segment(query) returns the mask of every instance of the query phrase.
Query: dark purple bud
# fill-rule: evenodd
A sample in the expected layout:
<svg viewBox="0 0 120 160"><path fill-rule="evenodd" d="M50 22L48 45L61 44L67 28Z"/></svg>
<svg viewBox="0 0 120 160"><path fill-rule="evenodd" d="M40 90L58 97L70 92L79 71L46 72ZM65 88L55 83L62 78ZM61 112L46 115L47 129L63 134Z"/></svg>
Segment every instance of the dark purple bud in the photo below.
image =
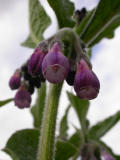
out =
<svg viewBox="0 0 120 160"><path fill-rule="evenodd" d="M41 84L40 77L32 77L29 81L30 86L34 85L32 86L39 88L40 88Z"/></svg>
<svg viewBox="0 0 120 160"><path fill-rule="evenodd" d="M41 72L41 68L42 62L47 52L46 51L42 51L39 45L35 50L33 54L31 56L28 63L28 71L31 75L35 76L40 74Z"/></svg>
<svg viewBox="0 0 120 160"><path fill-rule="evenodd" d="M45 82L45 79L42 73L42 71L39 76L41 82Z"/></svg>
<svg viewBox="0 0 120 160"><path fill-rule="evenodd" d="M21 83L21 74L20 70L16 70L12 77L10 78L9 85L12 90L17 89L18 89Z"/></svg>
<svg viewBox="0 0 120 160"><path fill-rule="evenodd" d="M71 87L74 83L75 73L77 72L74 71L69 71L67 77L66 76L66 81Z"/></svg>
<svg viewBox="0 0 120 160"><path fill-rule="evenodd" d="M18 90L15 96L14 101L16 106L21 109L30 107L31 99L30 93L29 92L27 88L23 85L18 89Z"/></svg>
<svg viewBox="0 0 120 160"><path fill-rule="evenodd" d="M104 159L105 160L115 160L112 155L111 156L108 152L104 151L102 154L102 155Z"/></svg>
<svg viewBox="0 0 120 160"><path fill-rule="evenodd" d="M32 85L31 84L28 88L28 92L32 95L34 92L34 86Z"/></svg>
<svg viewBox="0 0 120 160"><path fill-rule="evenodd" d="M62 81L66 78L69 71L69 67L70 69L68 59L61 53L58 43L56 42L48 53L45 57L42 64L42 71L44 78L46 78L49 82L54 83L58 83Z"/></svg>
<svg viewBox="0 0 120 160"><path fill-rule="evenodd" d="M76 92L78 97L81 99L86 99L90 100L96 98L99 92L100 86L100 85L99 81L97 77L92 70L85 61L84 59L81 59L80 62L77 67L77 71L75 77L74 84L74 88Z"/></svg>

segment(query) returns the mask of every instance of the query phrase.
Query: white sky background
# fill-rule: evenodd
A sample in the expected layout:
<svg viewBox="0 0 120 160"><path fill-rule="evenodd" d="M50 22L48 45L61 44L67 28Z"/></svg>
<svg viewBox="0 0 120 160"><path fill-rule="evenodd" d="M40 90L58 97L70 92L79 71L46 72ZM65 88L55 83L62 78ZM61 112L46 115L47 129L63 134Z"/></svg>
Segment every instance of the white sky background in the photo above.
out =
<svg viewBox="0 0 120 160"><path fill-rule="evenodd" d="M0 0L0 100L10 98L14 96L15 92L10 90L8 86L8 82L10 77L13 73L16 68L19 67L31 54L33 50L26 48L20 46L20 43L24 41L29 33L28 22L28 0ZM95 124L98 121L103 119L108 116L113 114L120 109L120 65L119 61L120 57L120 27L115 32L115 38L111 40L104 39L97 45L93 49L93 53L92 62L94 71L98 76L100 80L101 84L101 88L99 96L95 100L91 101L91 106L88 114L88 118L90 119L91 124ZM11 135L13 133L17 130L25 128L32 128L32 123L33 119L28 110L29 109L20 110L11 103L1 108L0 109L0 150L4 147L7 140ZM119 147L120 149L120 123L118 123L103 139L106 143L110 145L116 153L120 154ZM85 5L88 9L92 9L96 4L98 0L77 0L75 5L77 9L81 8ZM44 5L48 12L53 18L53 24L45 34L45 36L53 34L56 30L57 26L54 14L50 11L52 10L47 7L45 0L42 0L43 5ZM62 93L63 99L61 99L59 110L58 121L63 113L64 106L68 105L68 101L65 96L65 92L66 88L72 89L66 84ZM71 109L69 116L69 121L72 125L73 123L78 125L78 122L76 118L72 119L75 116ZM0 160L11 160L9 156L0 151ZM73 129L71 128L70 132L73 132Z"/></svg>

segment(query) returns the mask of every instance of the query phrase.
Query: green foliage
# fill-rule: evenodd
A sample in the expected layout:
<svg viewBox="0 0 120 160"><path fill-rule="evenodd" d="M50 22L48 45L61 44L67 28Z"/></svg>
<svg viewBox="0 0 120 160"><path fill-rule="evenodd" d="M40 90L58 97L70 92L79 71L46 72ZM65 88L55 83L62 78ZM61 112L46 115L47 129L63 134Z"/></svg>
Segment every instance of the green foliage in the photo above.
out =
<svg viewBox="0 0 120 160"><path fill-rule="evenodd" d="M79 148L83 145L84 141L83 138L84 140L82 132L80 131L82 130L78 130L69 138L69 142L78 148Z"/></svg>
<svg viewBox="0 0 120 160"><path fill-rule="evenodd" d="M74 108L78 117L82 127L84 128L85 127L86 129L86 116L88 111L89 105L89 101L87 100L82 100L78 98L78 97L73 94L69 92L67 92L67 93L69 100Z"/></svg>
<svg viewBox="0 0 120 160"><path fill-rule="evenodd" d="M30 32L33 39L36 43L39 43L42 39L43 41L43 33L50 24L51 23L50 19L47 15L45 11L41 5L39 1L40 0L29 0L29 10L30 18L29 16L30 20Z"/></svg>
<svg viewBox="0 0 120 160"><path fill-rule="evenodd" d="M31 112L33 116L34 120L34 127L39 128L41 127L42 120L43 116L43 112L45 105L46 90L46 84L44 83L43 82L40 89L38 89L38 96L36 102L36 104L31 108Z"/></svg>
<svg viewBox="0 0 120 160"><path fill-rule="evenodd" d="M93 139L98 139L108 132L120 119L120 111L118 112L112 116L111 116L104 120L98 123L90 129L89 133L89 137Z"/></svg>
<svg viewBox="0 0 120 160"><path fill-rule="evenodd" d="M56 147L55 160L67 160L71 157L77 152L77 148L73 145L68 142L62 141L63 140L58 140L56 144Z"/></svg>
<svg viewBox="0 0 120 160"><path fill-rule="evenodd" d="M115 29L120 25L120 1L118 0L112 1L114 0L100 0L99 4L94 13L88 21L87 25L84 27L82 33L80 37L85 42L87 46L92 46L97 43L102 39L105 37L109 38L113 38L114 33L113 35ZM80 27L81 29L81 26Z"/></svg>
<svg viewBox="0 0 120 160"><path fill-rule="evenodd" d="M60 123L59 136L61 139L66 139L67 137L68 123L67 118L70 107L70 105L68 105L68 106L63 117L62 118Z"/></svg>
<svg viewBox="0 0 120 160"><path fill-rule="evenodd" d="M31 48L35 48L36 47L36 43L35 43L30 35L28 37L21 45L27 47Z"/></svg>
<svg viewBox="0 0 120 160"><path fill-rule="evenodd" d="M43 41L43 34L44 32L50 24L51 22L50 18L49 18L44 9L41 5L39 1L40 0L29 0L29 16L30 30L30 34L25 42L22 43L22 45L32 48L38 44L42 39Z"/></svg>
<svg viewBox="0 0 120 160"><path fill-rule="evenodd" d="M9 98L9 99L1 101L0 102L0 107L1 107L7 104L8 102L9 104L12 100L13 102L13 98Z"/></svg>
<svg viewBox="0 0 120 160"><path fill-rule="evenodd" d="M74 25L74 20L73 22L72 17L74 9L74 4L68 0L47 0L51 7L54 11L58 20L58 23L60 28L67 27L73 27Z"/></svg>
<svg viewBox="0 0 120 160"><path fill-rule="evenodd" d="M39 130L35 129L26 129L24 130L18 131L10 137L10 138L7 143L5 148L3 150L10 155L13 159L14 160L35 160L36 158L38 144L39 134Z"/></svg>

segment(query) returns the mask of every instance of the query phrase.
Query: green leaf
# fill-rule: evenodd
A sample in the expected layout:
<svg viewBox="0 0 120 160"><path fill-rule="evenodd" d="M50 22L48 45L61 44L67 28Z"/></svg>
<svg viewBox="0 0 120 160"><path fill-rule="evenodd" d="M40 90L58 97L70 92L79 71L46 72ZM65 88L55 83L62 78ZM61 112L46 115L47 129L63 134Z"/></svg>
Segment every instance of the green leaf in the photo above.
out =
<svg viewBox="0 0 120 160"><path fill-rule="evenodd" d="M38 96L36 102L36 104L31 108L31 112L33 116L34 120L34 127L39 128L40 128L42 122L43 114L44 107L45 103L46 91L46 84L44 83L42 83L42 85L40 89L38 89Z"/></svg>
<svg viewBox="0 0 120 160"><path fill-rule="evenodd" d="M19 131L18 131L10 137L10 138L7 143L5 148L3 150L10 155L13 159L14 160L35 160L36 158L38 144L39 136L39 130L35 129L27 129Z"/></svg>
<svg viewBox="0 0 120 160"><path fill-rule="evenodd" d="M50 24L51 22L50 18L49 18L44 9L41 5L39 1L40 0L29 0L29 15L30 15L29 19L30 23L29 21L30 25L30 34L33 40L37 43L39 43L42 39L43 41L43 33Z"/></svg>
<svg viewBox="0 0 120 160"><path fill-rule="evenodd" d="M56 145L55 160L67 160L71 157L74 156L77 151L77 148L73 145L66 141L58 140L56 144Z"/></svg>
<svg viewBox="0 0 120 160"><path fill-rule="evenodd" d="M59 136L61 139L67 139L68 134L67 136L68 125L67 118L70 107L70 105L68 105L68 106L63 117L62 118L60 123Z"/></svg>
<svg viewBox="0 0 120 160"><path fill-rule="evenodd" d="M60 28L67 27L73 27L75 23L74 24L74 20L73 22L71 15L72 17L74 9L74 4L68 0L48 0L48 4L49 3L51 7L54 11L58 20L58 23Z"/></svg>
<svg viewBox="0 0 120 160"><path fill-rule="evenodd" d="M110 0L100 0L100 1L97 8L96 9L93 16L91 17L83 31L80 37L87 45L87 46L91 46L95 44L101 40L101 39L105 37L112 38L114 34L113 33L116 28L120 25L120 0L114 0L116 1Z"/></svg>
<svg viewBox="0 0 120 160"><path fill-rule="evenodd" d="M13 98L9 98L9 99L1 101L0 102L0 107L1 107L7 104L8 102L9 104L12 100L13 102Z"/></svg>
<svg viewBox="0 0 120 160"><path fill-rule="evenodd" d="M89 133L89 137L93 139L97 139L103 136L120 120L120 111L118 112L112 116L111 116L104 120L98 123L90 129Z"/></svg>
<svg viewBox="0 0 120 160"><path fill-rule="evenodd" d="M24 46L26 46L32 48L36 47L36 46L40 41L44 39L43 36L44 31L46 30L49 25L50 25L51 21L49 17L46 13L44 9L41 5L39 1L40 0L29 0L29 19L30 29L30 33L26 41L21 44Z"/></svg>
<svg viewBox="0 0 120 160"><path fill-rule="evenodd" d="M89 105L89 101L87 100L82 100L78 98L78 97L73 94L69 92L67 92L67 93L69 100L74 108L77 114L82 127L85 128L86 128L86 116L88 111Z"/></svg>
<svg viewBox="0 0 120 160"><path fill-rule="evenodd" d="M84 138L82 133L81 130L77 130L69 139L69 142L78 148L80 148L80 145L81 147L84 142Z"/></svg>
<svg viewBox="0 0 120 160"><path fill-rule="evenodd" d="M36 47L36 43L35 43L30 35L28 37L21 45L25 47L31 48L35 48Z"/></svg>
<svg viewBox="0 0 120 160"><path fill-rule="evenodd" d="M105 142L99 141L98 142L101 146L103 148L107 150L115 159L116 160L120 160L120 155L118 155L114 154L114 153L111 148L104 143Z"/></svg>

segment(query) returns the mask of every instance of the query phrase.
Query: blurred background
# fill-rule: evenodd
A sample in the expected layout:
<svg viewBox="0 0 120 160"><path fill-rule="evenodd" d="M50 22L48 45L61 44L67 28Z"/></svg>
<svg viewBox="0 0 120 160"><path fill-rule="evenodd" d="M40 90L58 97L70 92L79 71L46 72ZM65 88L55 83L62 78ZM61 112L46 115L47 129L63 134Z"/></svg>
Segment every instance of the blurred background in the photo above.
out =
<svg viewBox="0 0 120 160"><path fill-rule="evenodd" d="M9 98L14 97L16 91L11 91L8 86L8 82L10 77L13 73L15 69L21 66L29 57L32 54L33 50L28 48L23 47L20 45L26 38L29 33L28 12L28 0L0 0L0 101ZM94 71L100 79L101 87L99 97L92 101L88 115L91 125L117 112L120 108L120 61L119 63L120 55L120 28L117 28L115 32L114 38L110 40L104 39L92 49L92 62ZM33 119L28 109L21 110L14 106L13 102L1 108L0 109L0 150L4 147L8 139L15 131L26 128L33 128ZM120 154L120 140L120 121L112 130L101 139L105 142L111 147L115 153ZM56 18L53 12L45 0L41 0L41 2L45 8L47 12L52 18L52 25L45 31L44 36L48 37L55 33L57 29L57 25ZM65 83L60 104L58 115L57 124L62 116L64 112L65 107L67 106L68 102L67 98L65 94L66 90L71 90L71 88ZM90 10L96 6L99 0L74 0L76 9L81 9L83 6ZM68 119L70 124L74 124L78 127L78 121L73 110L71 108ZM0 151L0 160L11 160L11 158L7 155L4 152ZM69 133L73 133L74 128L70 125ZM34 93L32 104L34 104L35 99L35 95Z"/></svg>

